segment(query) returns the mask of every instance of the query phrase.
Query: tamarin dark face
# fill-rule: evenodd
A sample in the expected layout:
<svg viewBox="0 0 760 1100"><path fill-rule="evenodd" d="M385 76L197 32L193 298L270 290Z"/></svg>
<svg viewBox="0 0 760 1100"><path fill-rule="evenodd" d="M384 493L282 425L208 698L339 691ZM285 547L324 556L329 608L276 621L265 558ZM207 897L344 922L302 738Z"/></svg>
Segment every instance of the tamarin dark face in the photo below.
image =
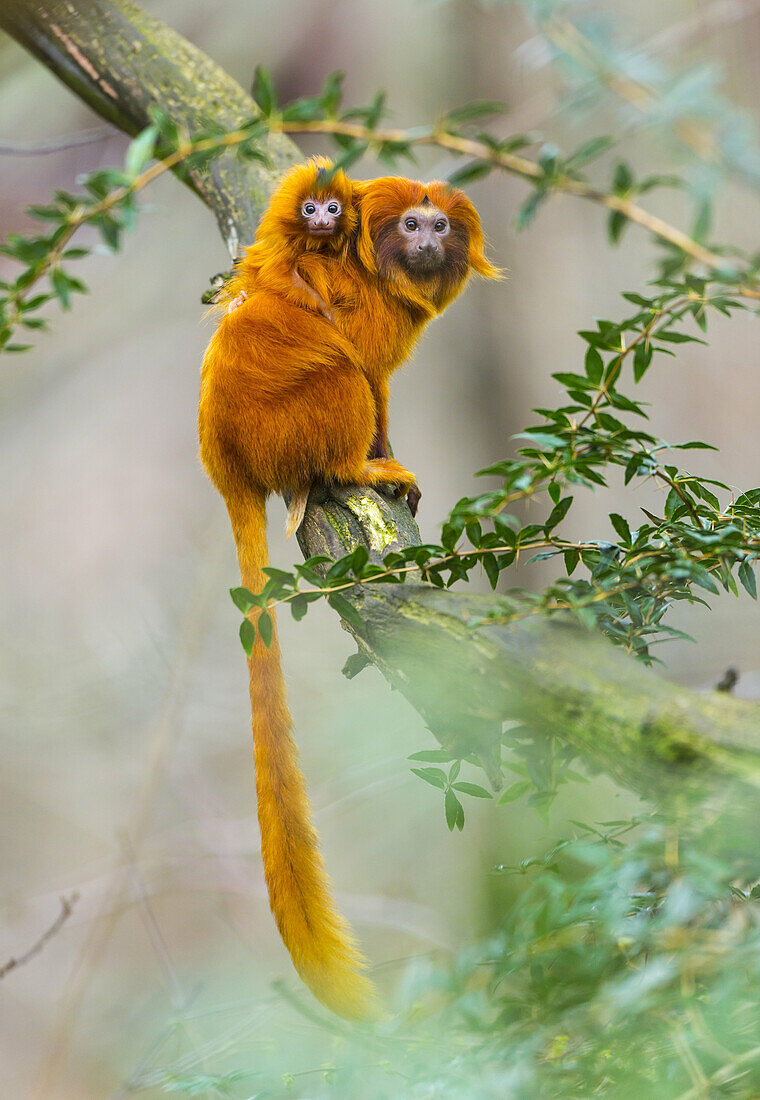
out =
<svg viewBox="0 0 760 1100"><path fill-rule="evenodd" d="M393 279L395 271L400 270L406 277L422 284L460 282L466 278L469 268L468 254L470 237L466 225L457 217L452 217L425 194L420 201L403 209L400 215L387 219L374 234L374 250L380 277Z"/></svg>
<svg viewBox="0 0 760 1100"><path fill-rule="evenodd" d="M400 239L400 258L408 271L424 275L431 275L439 272L445 262L447 241L452 233L448 216L428 200L421 204L405 210L401 215L397 224L397 232Z"/></svg>
<svg viewBox="0 0 760 1100"><path fill-rule="evenodd" d="M341 231L341 217L343 210L342 203L336 197L329 195L323 195L319 197L308 197L302 203L300 213L304 228L309 236L316 239L331 237Z"/></svg>

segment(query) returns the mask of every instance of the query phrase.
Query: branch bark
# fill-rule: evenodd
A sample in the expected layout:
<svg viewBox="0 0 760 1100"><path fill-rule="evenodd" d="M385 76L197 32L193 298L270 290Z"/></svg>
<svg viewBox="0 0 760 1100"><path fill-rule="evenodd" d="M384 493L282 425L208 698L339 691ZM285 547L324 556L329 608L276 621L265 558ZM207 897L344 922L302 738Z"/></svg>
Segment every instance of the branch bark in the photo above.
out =
<svg viewBox="0 0 760 1100"><path fill-rule="evenodd" d="M470 626L494 605L489 597L443 592L426 584L359 586L349 596L361 615L364 629L354 632L360 648L423 716L443 745L456 755L476 752L496 781L496 764L504 719L515 719L572 747L591 769L602 770L642 796L671 800L675 791L732 801L738 785L755 799L760 782L760 708L723 695L696 695L663 680L599 638L566 621L531 619L504 626ZM91 0L77 5L6 0L0 10L0 25L30 50L98 113L131 134L148 122L147 108L155 102L191 133L212 117L232 127L256 111L254 102L229 76L179 35L126 0ZM419 542L419 533L405 503L354 488L322 489L314 490L298 540L305 555L343 556L363 542L376 562L392 550ZM192 185L215 215L231 252L253 236L256 220L280 171L299 156L288 138L278 137L269 143L272 168L221 156L208 171L194 174Z"/></svg>
<svg viewBox="0 0 760 1100"><path fill-rule="evenodd" d="M150 124L149 106L157 104L192 136L213 120L231 130L259 113L256 103L235 80L180 34L127 0L79 0L74 4L61 0L1 0L0 26L36 57L99 115L132 136ZM259 216L280 173L301 158L297 147L285 135L271 135L266 143L271 169L258 162L242 162L230 151L214 159L206 170L190 172L188 182L214 213L232 258L241 244L252 241Z"/></svg>

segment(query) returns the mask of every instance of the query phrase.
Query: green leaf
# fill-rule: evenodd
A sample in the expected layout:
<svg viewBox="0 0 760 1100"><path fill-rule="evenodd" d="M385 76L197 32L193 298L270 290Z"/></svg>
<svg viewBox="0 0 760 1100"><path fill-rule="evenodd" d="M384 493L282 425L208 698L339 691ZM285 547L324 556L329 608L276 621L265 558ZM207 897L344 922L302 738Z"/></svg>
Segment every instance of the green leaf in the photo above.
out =
<svg viewBox="0 0 760 1100"><path fill-rule="evenodd" d="M343 596L339 594L335 594L327 596L328 602L333 609L337 611L339 615L358 631L364 631L364 624L362 619L355 607Z"/></svg>
<svg viewBox="0 0 760 1100"><path fill-rule="evenodd" d="M590 345L586 353L585 360L585 368L586 374L589 379L594 385L598 385L601 381L604 367L602 358L597 349Z"/></svg>
<svg viewBox="0 0 760 1100"><path fill-rule="evenodd" d="M462 805L452 790L448 789L445 795L445 815L448 828L452 832L456 827L461 831L464 826L464 810Z"/></svg>
<svg viewBox="0 0 760 1100"><path fill-rule="evenodd" d="M513 439L525 439L539 446L543 446L552 450L564 446L565 442L561 437L547 432L539 431L527 431L525 432L517 433L512 436Z"/></svg>
<svg viewBox="0 0 760 1100"><path fill-rule="evenodd" d="M528 228L532 223L541 205L546 199L548 195L548 191L541 189L536 189L520 207L514 220L516 231L521 232Z"/></svg>
<svg viewBox="0 0 760 1100"><path fill-rule="evenodd" d="M469 795L473 797L491 799L493 796L491 792L478 785L467 782L457 782L452 785L455 790Z"/></svg>
<svg viewBox="0 0 760 1100"><path fill-rule="evenodd" d="M299 594L288 601L293 619L296 621L301 621L307 613L309 600L307 594Z"/></svg>
<svg viewBox="0 0 760 1100"><path fill-rule="evenodd" d="M584 143L575 151L570 156L566 162L566 168L571 168L576 169L581 166L598 157L609 150L615 142L614 138L608 135L593 137Z"/></svg>
<svg viewBox="0 0 760 1100"><path fill-rule="evenodd" d="M247 588L242 587L230 588L230 595L235 605L243 614L247 614L250 609L255 605L255 600L252 594Z"/></svg>
<svg viewBox="0 0 760 1100"><path fill-rule="evenodd" d="M256 627L261 638L265 646L269 648L271 644L273 635L273 625L271 615L266 611L262 610L258 616L256 623Z"/></svg>
<svg viewBox="0 0 760 1100"><path fill-rule="evenodd" d="M437 750L422 750L409 756L408 759L418 761L433 763L448 763L451 759L450 754L441 748Z"/></svg>
<svg viewBox="0 0 760 1100"><path fill-rule="evenodd" d="M613 210L609 216L607 225L609 241L614 244L618 243L628 223L628 219L625 214L617 210Z"/></svg>
<svg viewBox="0 0 760 1100"><path fill-rule="evenodd" d="M495 589L498 582L500 569L498 560L495 555L489 554L482 557L482 564L492 589Z"/></svg>
<svg viewBox="0 0 760 1100"><path fill-rule="evenodd" d="M452 122L458 124L476 120L496 114L505 114L508 110L507 104L501 101L475 101L450 110L445 117L445 122Z"/></svg>
<svg viewBox="0 0 760 1100"><path fill-rule="evenodd" d="M255 71L251 94L261 110L263 115L268 117L276 110L276 94L270 71L264 65L257 65Z"/></svg>
<svg viewBox="0 0 760 1100"><path fill-rule="evenodd" d="M345 75L343 71L335 71L328 75L323 89L320 95L320 100L327 116L335 116L340 106L342 99L342 85Z"/></svg>
<svg viewBox="0 0 760 1100"><path fill-rule="evenodd" d="M561 500L552 510L544 528L547 532L554 528L564 519L572 504L574 498L570 495Z"/></svg>
<svg viewBox="0 0 760 1100"><path fill-rule="evenodd" d="M620 515L616 513L611 513L609 517L614 528L625 546L630 546L632 542L630 528L628 522Z"/></svg>
<svg viewBox="0 0 760 1100"><path fill-rule="evenodd" d="M755 574L750 561L746 558L739 567L738 572L739 579L745 589L753 599L757 599L757 587Z"/></svg>
<svg viewBox="0 0 760 1100"><path fill-rule="evenodd" d="M485 161L479 160L473 160L450 173L447 178L448 182L453 186L458 186L486 176L492 171L493 165Z"/></svg>
<svg viewBox="0 0 760 1100"><path fill-rule="evenodd" d="M69 280L64 272L60 268L54 267L50 274L50 281L53 289L63 309L66 310L70 308L70 285Z"/></svg>
<svg viewBox="0 0 760 1100"><path fill-rule="evenodd" d="M515 782L502 793L498 800L498 804L506 804L517 800L535 787L531 780L526 779Z"/></svg>
<svg viewBox="0 0 760 1100"><path fill-rule="evenodd" d="M293 573L270 566L265 566L262 570L268 578L274 579L284 586L292 587L295 579Z"/></svg>
<svg viewBox="0 0 760 1100"><path fill-rule="evenodd" d="M360 543L351 554L351 568L356 575L360 575L367 564L369 560L369 553L368 548L364 545Z"/></svg>
<svg viewBox="0 0 760 1100"><path fill-rule="evenodd" d="M564 551L564 559L566 571L568 576L572 575L580 560L580 555L578 551L574 549L568 549Z"/></svg>
<svg viewBox="0 0 760 1100"><path fill-rule="evenodd" d="M630 167L624 162L618 162L615 168L613 176L613 189L616 195L624 195L630 191L634 182L634 178Z"/></svg>
<svg viewBox="0 0 760 1100"><path fill-rule="evenodd" d="M256 636L256 629L251 620L246 618L242 621L239 632L241 642L246 653L249 657L251 656Z"/></svg>
<svg viewBox="0 0 760 1100"><path fill-rule="evenodd" d="M634 350L633 367L634 380L638 383L648 368L651 363L653 355L653 349L651 344L647 340L636 345Z"/></svg>
<svg viewBox="0 0 760 1100"><path fill-rule="evenodd" d="M159 133L158 126L154 123L141 132L128 146L125 159L125 171L131 177L137 177L144 169L153 157Z"/></svg>
<svg viewBox="0 0 760 1100"><path fill-rule="evenodd" d="M411 768L412 772L429 784L444 791L446 787L446 775L440 768Z"/></svg>

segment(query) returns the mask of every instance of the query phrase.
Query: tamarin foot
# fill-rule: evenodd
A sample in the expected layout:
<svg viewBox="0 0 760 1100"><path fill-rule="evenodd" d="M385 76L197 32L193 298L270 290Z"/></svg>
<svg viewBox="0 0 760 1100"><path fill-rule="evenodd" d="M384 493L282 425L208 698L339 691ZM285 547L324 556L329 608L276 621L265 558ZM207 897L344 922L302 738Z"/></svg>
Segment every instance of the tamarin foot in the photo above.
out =
<svg viewBox="0 0 760 1100"><path fill-rule="evenodd" d="M379 488L384 487L392 488L396 496L401 497L406 496L410 489L416 485L415 475L406 469L394 459L390 458L374 459L366 461L358 483Z"/></svg>

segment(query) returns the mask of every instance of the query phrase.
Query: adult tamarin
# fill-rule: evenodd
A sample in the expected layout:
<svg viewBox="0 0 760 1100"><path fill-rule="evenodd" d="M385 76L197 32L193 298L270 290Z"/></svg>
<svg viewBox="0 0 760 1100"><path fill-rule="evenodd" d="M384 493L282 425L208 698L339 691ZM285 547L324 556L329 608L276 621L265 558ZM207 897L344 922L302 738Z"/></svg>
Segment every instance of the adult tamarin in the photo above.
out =
<svg viewBox="0 0 760 1100"><path fill-rule="evenodd" d="M413 475L385 453L387 377L408 353L424 323L441 310L462 287L471 269L496 274L485 258L478 215L463 194L445 186L392 178L352 186L327 232L322 213L336 196L335 178L320 188L317 163L301 175L294 169L273 198L255 242L227 293L238 306L224 315L204 357L199 415L201 459L226 502L237 547L243 586L256 593L264 587L267 556L265 500L270 493L301 492L316 480L368 486L396 486L403 494L412 486ZM268 649L258 634L249 661L258 808L265 876L277 925L298 972L320 1001L348 1018L370 1018L378 1013L377 998L347 924L335 909L313 827L288 713L276 631ZM348 213L358 199L360 229L352 232ZM280 236L269 232L279 218Z"/></svg>
<svg viewBox="0 0 760 1100"><path fill-rule="evenodd" d="M427 183L392 176L365 182L351 182L340 170L330 178L331 162L319 156L291 170L276 191L255 237L225 295L231 310L243 302L250 289L263 285L278 289L291 300L320 311L347 336L356 349L375 401L376 427L369 458L388 458L388 405L390 376L409 356L425 325L445 308L463 288L472 270L486 277L498 277L499 271L485 258L483 235L477 211L463 192L438 181ZM297 529L303 517L308 495L308 484L292 495L287 534ZM413 516L416 512L420 494L415 482L407 495ZM325 226L316 238L314 225Z"/></svg>

